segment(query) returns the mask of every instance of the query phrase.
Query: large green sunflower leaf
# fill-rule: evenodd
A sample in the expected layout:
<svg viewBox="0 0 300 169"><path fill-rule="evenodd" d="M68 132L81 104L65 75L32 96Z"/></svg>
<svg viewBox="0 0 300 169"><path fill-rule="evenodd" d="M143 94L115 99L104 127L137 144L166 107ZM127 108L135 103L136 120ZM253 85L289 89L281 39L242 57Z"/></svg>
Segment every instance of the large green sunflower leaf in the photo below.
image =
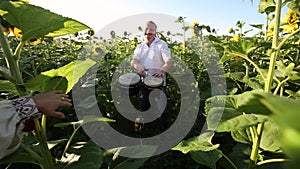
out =
<svg viewBox="0 0 300 169"><path fill-rule="evenodd" d="M218 160L222 157L221 153L218 152L218 150L214 150L210 151L197 151L191 152L191 155L192 159L196 161L197 163L205 165L212 169L216 169L216 164Z"/></svg>
<svg viewBox="0 0 300 169"><path fill-rule="evenodd" d="M39 75L28 82L24 84L27 90L37 91L42 92L54 90L61 90L66 93L70 92L72 88L79 80L90 68L96 64L96 62L92 60L88 59L83 61L81 60L74 61L64 66L57 69L53 69L48 71L43 72Z"/></svg>
<svg viewBox="0 0 300 169"><path fill-rule="evenodd" d="M20 2L2 2L0 5L0 15L7 21L11 24L22 30L22 41L26 41L30 39L39 38L45 36L51 37L55 37L62 36L75 33L90 28L84 24L73 19L61 16L43 8L29 4L27 4Z"/></svg>
<svg viewBox="0 0 300 169"><path fill-rule="evenodd" d="M200 135L189 139L181 141L179 144L172 148L172 150L176 150L180 151L185 154L191 152L200 151L205 152L214 150L218 148L219 146L219 144L212 145L211 141L214 134L213 132L205 132Z"/></svg>

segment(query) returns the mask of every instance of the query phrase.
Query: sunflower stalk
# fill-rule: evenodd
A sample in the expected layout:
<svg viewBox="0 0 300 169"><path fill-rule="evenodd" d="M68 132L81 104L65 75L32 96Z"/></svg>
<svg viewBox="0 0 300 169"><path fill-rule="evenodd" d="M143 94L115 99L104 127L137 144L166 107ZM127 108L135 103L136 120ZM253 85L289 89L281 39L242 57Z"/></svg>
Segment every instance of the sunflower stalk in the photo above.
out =
<svg viewBox="0 0 300 169"><path fill-rule="evenodd" d="M26 89L23 86L23 81L22 76L18 62L21 52L21 50L25 42L23 41L20 42L14 54L13 54L9 44L7 40L7 38L4 34L2 29L0 29L0 43L2 47L7 66L7 67L10 71L10 74L6 73L4 70L0 70L1 74L5 75L10 82L14 83L16 88L19 95L19 96L23 96L27 95ZM40 124L39 120L37 119L34 120L36 129L35 128L36 138L39 143L39 145L41 152L41 157L28 147L22 146L29 154L39 162L42 169L51 169L55 168L53 158L47 144L46 125L46 117L43 117L42 122L42 127Z"/></svg>
<svg viewBox="0 0 300 169"><path fill-rule="evenodd" d="M25 42L23 41L21 41L18 45L16 49L14 54L14 58L17 60L19 60L22 49L23 45L24 47Z"/></svg>
<svg viewBox="0 0 300 169"><path fill-rule="evenodd" d="M39 142L39 147L41 152L42 160L40 164L40 167L43 169L53 169L55 168L55 164L54 163L53 158L47 144L47 137L45 131L40 124L39 120L37 119L35 119L34 122L36 127L35 134L36 138Z"/></svg>
<svg viewBox="0 0 300 169"><path fill-rule="evenodd" d="M276 4L275 15L275 19L273 36L272 47L272 52L270 58L270 63L267 76L265 83L265 87L264 90L266 93L270 93L271 89L271 85L273 80L275 70L275 66L278 54L280 49L278 48L279 36L280 18L281 12L282 0L277 0ZM254 138L250 158L251 162L249 168L253 168L252 167L257 165L258 155L260 144L264 127L264 123L261 123L257 125L256 129L257 133Z"/></svg>
<svg viewBox="0 0 300 169"><path fill-rule="evenodd" d="M7 66L9 68L11 76L10 76L11 78L7 79L14 83L18 92L20 96L22 96L26 95L26 90L22 87L23 81L22 77L21 72L18 65L18 59L17 61L11 51L11 49L8 42L6 37L4 34L2 29L0 29L0 43L2 47ZM13 78L13 82L12 80Z"/></svg>

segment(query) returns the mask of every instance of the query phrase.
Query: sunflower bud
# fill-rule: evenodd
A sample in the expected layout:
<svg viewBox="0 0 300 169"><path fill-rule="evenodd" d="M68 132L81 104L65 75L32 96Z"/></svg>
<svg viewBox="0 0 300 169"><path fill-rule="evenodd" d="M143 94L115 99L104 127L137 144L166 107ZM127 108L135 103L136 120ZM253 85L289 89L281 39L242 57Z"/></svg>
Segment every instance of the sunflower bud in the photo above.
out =
<svg viewBox="0 0 300 169"><path fill-rule="evenodd" d="M229 34L230 33L234 33L234 31L232 27L228 29Z"/></svg>

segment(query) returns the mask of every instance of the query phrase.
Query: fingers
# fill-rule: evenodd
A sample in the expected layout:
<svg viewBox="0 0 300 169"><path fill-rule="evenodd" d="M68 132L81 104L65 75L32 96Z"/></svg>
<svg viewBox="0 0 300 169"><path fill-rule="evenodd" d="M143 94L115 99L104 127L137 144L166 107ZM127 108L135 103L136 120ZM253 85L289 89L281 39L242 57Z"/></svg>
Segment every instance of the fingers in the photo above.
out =
<svg viewBox="0 0 300 169"><path fill-rule="evenodd" d="M58 90L51 91L55 94L63 94L63 92L59 90Z"/></svg>
<svg viewBox="0 0 300 169"><path fill-rule="evenodd" d="M68 107L72 106L71 99L63 98L62 97L61 102L62 104L59 106L64 106Z"/></svg>
<svg viewBox="0 0 300 169"><path fill-rule="evenodd" d="M71 99L69 99L69 95L67 95L58 90L54 90L56 91L52 91L56 97L59 101L67 102L71 102Z"/></svg>
<svg viewBox="0 0 300 169"><path fill-rule="evenodd" d="M68 95L60 93L56 94L56 96L58 96L60 98L64 98L68 99L70 97Z"/></svg>
<svg viewBox="0 0 300 169"><path fill-rule="evenodd" d="M153 72L152 76L159 77L164 77L166 74L166 72L160 69L156 69L154 73Z"/></svg>
<svg viewBox="0 0 300 169"><path fill-rule="evenodd" d="M56 109L60 107L68 107L72 106L71 100L68 95L62 93L61 91L57 90L55 91L48 92L44 93L41 93L35 96L33 96L33 99L37 107L40 112L49 116L53 116L59 118L63 118L65 117L63 113L59 112L56 112Z"/></svg>
<svg viewBox="0 0 300 169"><path fill-rule="evenodd" d="M159 73L154 73L153 76L157 77L161 77L165 76L165 73L157 72Z"/></svg>
<svg viewBox="0 0 300 169"><path fill-rule="evenodd" d="M61 94L63 95L59 95L59 103L62 103L58 106L64 106L68 107L72 106L71 99L70 100L68 95Z"/></svg>
<svg viewBox="0 0 300 169"><path fill-rule="evenodd" d="M62 101L66 101L70 102L72 100L68 98L70 97L67 95L61 95L57 97Z"/></svg>
<svg viewBox="0 0 300 169"><path fill-rule="evenodd" d="M62 119L66 118L65 117L65 115L61 112L55 112L55 111L51 113L51 116Z"/></svg>
<svg viewBox="0 0 300 169"><path fill-rule="evenodd" d="M57 92L59 93L53 92L56 93L56 97L59 101L59 102L64 104L60 105L61 106L68 106L68 107L72 105L71 103L71 99L69 99L69 95L63 94L59 92Z"/></svg>
<svg viewBox="0 0 300 169"><path fill-rule="evenodd" d="M70 100L67 96L64 96L59 98L61 99L59 100L67 102L71 102L71 98Z"/></svg>
<svg viewBox="0 0 300 169"><path fill-rule="evenodd" d="M145 70L141 70L143 71L139 72L140 75L144 77L145 75L146 77L146 73Z"/></svg>
<svg viewBox="0 0 300 169"><path fill-rule="evenodd" d="M67 98L70 98L68 97L70 96L63 93L61 92L63 91L55 90L56 91L51 91L59 97L62 98L66 98L67 100L71 100Z"/></svg>

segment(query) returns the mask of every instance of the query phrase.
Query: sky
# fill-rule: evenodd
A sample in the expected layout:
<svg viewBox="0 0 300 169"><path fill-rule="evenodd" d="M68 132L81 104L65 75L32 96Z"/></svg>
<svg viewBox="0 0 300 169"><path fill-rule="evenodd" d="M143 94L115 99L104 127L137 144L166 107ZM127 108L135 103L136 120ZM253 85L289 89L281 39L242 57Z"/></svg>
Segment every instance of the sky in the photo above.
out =
<svg viewBox="0 0 300 169"><path fill-rule="evenodd" d="M109 25L117 22L125 18L129 18L136 15L150 14L162 14L166 16L173 16L176 20L179 16L186 17L185 22L190 23L196 20L198 21L200 25L204 24L216 29L219 35L228 34L228 29L235 26L237 21L242 21L246 23L244 30L253 29L256 31L258 30L249 26L249 24L261 24L265 23L266 18L265 14L258 13L258 8L259 0L253 0L253 4L250 0L86 0L82 1L76 0L29 0L30 3L44 8L67 17L75 19L91 27L96 31L101 30ZM127 23L123 20L122 24L117 27L124 27L127 25L133 23ZM168 25L170 22L158 24L158 27ZM154 18L157 22L162 18L158 15Z"/></svg>

